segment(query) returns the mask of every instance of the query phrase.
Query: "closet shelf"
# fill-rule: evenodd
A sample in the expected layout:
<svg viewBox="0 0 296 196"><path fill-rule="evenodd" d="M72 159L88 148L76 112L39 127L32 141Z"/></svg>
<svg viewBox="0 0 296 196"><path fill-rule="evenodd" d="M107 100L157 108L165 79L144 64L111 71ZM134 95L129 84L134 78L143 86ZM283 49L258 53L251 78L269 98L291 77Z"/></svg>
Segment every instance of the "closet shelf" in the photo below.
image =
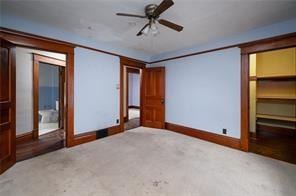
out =
<svg viewBox="0 0 296 196"><path fill-rule="evenodd" d="M251 75L250 80L295 80L296 82L296 75L276 75L274 76L252 76Z"/></svg>
<svg viewBox="0 0 296 196"><path fill-rule="evenodd" d="M259 126L261 125L271 127L273 127L287 129L296 131L296 127L295 126L287 125L272 123L268 123L257 121L256 123L257 127L259 124Z"/></svg>
<svg viewBox="0 0 296 196"><path fill-rule="evenodd" d="M296 122L296 117L294 117L280 116L274 115L260 114L256 114L257 119L258 118L265 119L277 120L291 122Z"/></svg>
<svg viewBox="0 0 296 196"><path fill-rule="evenodd" d="M296 95L295 97L293 96L257 96L256 98L260 100L264 100L277 101L277 100L282 101L292 101L292 102L296 101Z"/></svg>

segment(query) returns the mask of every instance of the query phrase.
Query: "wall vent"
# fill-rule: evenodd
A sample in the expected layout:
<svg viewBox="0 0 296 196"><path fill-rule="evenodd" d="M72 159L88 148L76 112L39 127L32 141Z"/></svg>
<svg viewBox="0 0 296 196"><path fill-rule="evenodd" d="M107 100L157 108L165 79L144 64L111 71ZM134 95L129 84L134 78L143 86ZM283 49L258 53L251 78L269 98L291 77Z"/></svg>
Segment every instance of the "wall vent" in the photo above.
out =
<svg viewBox="0 0 296 196"><path fill-rule="evenodd" d="M102 130L97 130L96 133L96 139L103 138L103 137L107 137L108 135L108 129L100 129Z"/></svg>

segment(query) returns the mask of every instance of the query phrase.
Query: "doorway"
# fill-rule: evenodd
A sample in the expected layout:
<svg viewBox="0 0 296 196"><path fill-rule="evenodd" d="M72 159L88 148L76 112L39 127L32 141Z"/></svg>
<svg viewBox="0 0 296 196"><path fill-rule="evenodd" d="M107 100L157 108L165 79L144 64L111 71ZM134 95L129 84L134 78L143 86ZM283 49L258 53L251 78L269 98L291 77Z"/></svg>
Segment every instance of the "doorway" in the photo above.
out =
<svg viewBox="0 0 296 196"><path fill-rule="evenodd" d="M63 116L64 106L64 87L65 83L64 78L64 73L65 61L60 59L55 59L51 57L34 54L34 70L39 73L33 75L33 81L38 88L34 89L34 95L36 95L36 100L35 104L38 109L38 115L36 110L34 113L34 118L38 119L38 136L46 134L56 130L64 128ZM38 102L37 100L38 96Z"/></svg>
<svg viewBox="0 0 296 196"><path fill-rule="evenodd" d="M120 130L123 131L126 129L124 127L129 115L128 111L127 92L127 68L131 68L134 70L139 70L140 84L140 97L139 102L140 106L139 113L139 124L136 124L136 126L142 126L154 128L165 129L165 67L154 67L146 68L145 64L125 58L120 58L120 82L119 86L120 92ZM136 108L133 105L131 108L132 109Z"/></svg>
<svg viewBox="0 0 296 196"><path fill-rule="evenodd" d="M16 143L33 140L33 130L32 121L33 112L17 113L17 114L29 119L29 121L18 121L18 123L23 122L30 122L30 124L23 124L19 130L22 133L18 133L18 138L16 139L16 109L21 105L25 107L25 109L32 110L33 106L32 99L23 99L21 104L16 102L16 54L16 47L23 47L29 49L39 50L46 53L50 51L65 56L65 60L66 64L65 69L65 90L63 118L64 126L65 146L70 147L79 143L74 135L74 55L74 49L75 45L69 43L25 33L6 29L2 31L0 35L1 49L0 89L0 119L1 123L0 128L1 136L0 147L0 175L16 163ZM29 88L18 92L33 94L31 89L32 85L29 85ZM32 72L31 76L21 84L32 83ZM32 131L24 132L27 125ZM31 58L25 58L30 61L34 60ZM41 141L39 145L40 147L43 143ZM26 74L26 72L20 74Z"/></svg>
<svg viewBox="0 0 296 196"><path fill-rule="evenodd" d="M249 86L249 111L250 151L259 154L296 164L296 48L294 47L255 53L249 55L249 73L250 77Z"/></svg>
<svg viewBox="0 0 296 196"><path fill-rule="evenodd" d="M66 55L60 53L50 52L28 48L20 47L16 47L15 58L16 56L16 160L19 161L34 157L55 150L63 148L65 142L64 115L65 97L64 93L65 85L65 77Z"/></svg>
<svg viewBox="0 0 296 196"><path fill-rule="evenodd" d="M139 68L124 66L124 93L125 97L124 102L125 107L124 108L124 131L136 128L140 126L140 119L141 111L140 113L141 105L140 107L141 89L141 84L142 70Z"/></svg>

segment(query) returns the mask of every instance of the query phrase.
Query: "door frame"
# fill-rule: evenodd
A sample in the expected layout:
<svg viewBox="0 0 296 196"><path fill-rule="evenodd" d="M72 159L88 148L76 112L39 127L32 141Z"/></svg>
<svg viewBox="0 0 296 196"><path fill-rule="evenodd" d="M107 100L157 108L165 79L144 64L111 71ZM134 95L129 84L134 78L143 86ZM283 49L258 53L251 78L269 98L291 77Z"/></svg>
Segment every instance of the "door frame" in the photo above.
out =
<svg viewBox="0 0 296 196"><path fill-rule="evenodd" d="M126 111L123 112L126 112L126 116L124 118L124 122L127 122L129 118L129 112L128 114L129 105L129 81L130 83L129 79L129 75L127 75L131 73L138 74L139 74L140 78L140 84L141 82L141 72L139 68L126 67L126 76L125 80L126 84L126 89L125 87L127 94L126 92L125 98L126 102L125 104L126 108L125 106ZM140 89L140 93L139 97L141 95L141 91Z"/></svg>
<svg viewBox="0 0 296 196"><path fill-rule="evenodd" d="M249 55L251 54L269 51L274 50L283 49L292 47L296 47L296 33L292 33L287 35L279 36L262 40L240 45L241 51L241 133L240 146L243 151L249 151L249 94L249 84L250 80L249 73Z"/></svg>
<svg viewBox="0 0 296 196"><path fill-rule="evenodd" d="M123 132L124 130L124 87L124 67L128 67L140 69L140 126L142 125L142 121L143 105L143 100L142 102L143 94L143 74L145 70L146 66L144 63L133 60L123 57L121 57L120 60L120 82L119 86L120 92L120 113L120 120L119 118L120 124L120 131Z"/></svg>
<svg viewBox="0 0 296 196"><path fill-rule="evenodd" d="M45 63L49 64L53 66L59 67L59 97L61 101L63 102L59 101L59 130L61 125L60 123L63 122L62 127L65 127L65 124L63 116L65 116L64 104L64 81L65 75L64 77L65 72L64 70L66 66L66 62L62 60L47 56L34 53L33 54L33 132L33 139L38 139L39 135L39 71L40 63Z"/></svg>
<svg viewBox="0 0 296 196"><path fill-rule="evenodd" d="M65 103L66 101L65 110L65 127L66 143L66 147L70 147L75 145L74 128L74 51L75 45L68 43L42 37L24 34L16 32L4 31L0 31L0 37L16 45L17 46L29 48L61 53L66 55L65 81L66 88L65 90L66 98Z"/></svg>

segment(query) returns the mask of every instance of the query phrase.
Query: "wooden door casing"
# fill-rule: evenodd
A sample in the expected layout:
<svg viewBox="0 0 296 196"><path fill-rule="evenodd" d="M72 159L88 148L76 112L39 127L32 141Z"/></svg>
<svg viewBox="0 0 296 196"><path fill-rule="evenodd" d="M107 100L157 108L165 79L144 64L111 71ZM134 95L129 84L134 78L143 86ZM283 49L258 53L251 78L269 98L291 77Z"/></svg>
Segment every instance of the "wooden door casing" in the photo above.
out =
<svg viewBox="0 0 296 196"><path fill-rule="evenodd" d="M1 174L14 164L16 161L15 134L16 136L15 129L15 46L3 39L0 39L1 44L0 49L1 50L0 55L1 60L0 71L0 174Z"/></svg>
<svg viewBox="0 0 296 196"><path fill-rule="evenodd" d="M33 138L38 140L39 136L39 85L40 75L39 71L40 67L40 63L44 63L49 65L50 66L54 66L58 67L59 71L59 82L58 80L59 86L59 129L64 129L65 125L64 121L65 111L64 107L66 107L64 103L65 103L65 84L66 86L65 80L65 76L66 62L62 60L47 56L38 54L33 54L33 60L34 58L33 65L33 114Z"/></svg>
<svg viewBox="0 0 296 196"><path fill-rule="evenodd" d="M155 67L153 68L147 68L144 70L143 77L143 84L144 88L143 97L143 106L144 104L143 113L143 126L154 128L161 128L161 129L165 128L165 68L163 67Z"/></svg>

